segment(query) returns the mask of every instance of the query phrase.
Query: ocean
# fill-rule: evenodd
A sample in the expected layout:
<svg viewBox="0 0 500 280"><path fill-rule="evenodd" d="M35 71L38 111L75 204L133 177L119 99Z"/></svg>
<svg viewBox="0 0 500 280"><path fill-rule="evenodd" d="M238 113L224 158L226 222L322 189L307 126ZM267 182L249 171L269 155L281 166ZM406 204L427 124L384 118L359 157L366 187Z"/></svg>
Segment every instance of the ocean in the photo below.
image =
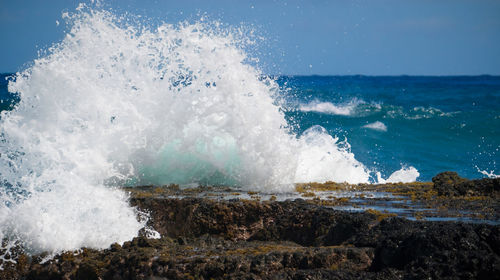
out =
<svg viewBox="0 0 500 280"><path fill-rule="evenodd" d="M380 171L382 177L386 178L398 169L413 166L419 171L418 181L430 181L432 177L440 172L452 170L467 178L495 177L500 173L497 166L500 144L500 76L366 76L281 76L273 77L280 85L282 108L293 133L299 136L311 127L320 126L329 134L347 143L355 158L375 174ZM2 111L11 109L18 101L18 96L7 91L8 78L15 74L0 74L0 107ZM378 182L375 175L371 182Z"/></svg>
<svg viewBox="0 0 500 280"><path fill-rule="evenodd" d="M134 237L146 225L147 215L128 205L128 195L118 188L125 186L178 184L182 186L219 185L267 193L286 193L295 191L295 183L328 181L362 183L430 181L439 171L452 170L467 178L493 177L499 174L497 163L500 141L500 77L423 77L311 76L270 76L251 63L254 57L245 46L249 40L237 29L225 29L216 23L200 22L147 26L106 11L82 6L74 13L64 15L68 30L64 39L41 53L40 57L16 74L3 74L0 78L1 109L0 122L0 239L11 240L6 245L21 244L30 252L73 250L83 247L104 248L115 242L122 243Z"/></svg>
<svg viewBox="0 0 500 280"><path fill-rule="evenodd" d="M419 181L430 181L433 176L442 171L452 170L467 178L477 178L498 176L499 172L498 166L500 142L500 77L496 76L386 76L359 76L284 76L277 78L280 85L289 92L287 120L298 124L293 128L297 134L314 125L319 125L325 128L330 134L347 140L353 153L359 161L372 170L381 172L383 177L404 166L413 166L420 172Z"/></svg>

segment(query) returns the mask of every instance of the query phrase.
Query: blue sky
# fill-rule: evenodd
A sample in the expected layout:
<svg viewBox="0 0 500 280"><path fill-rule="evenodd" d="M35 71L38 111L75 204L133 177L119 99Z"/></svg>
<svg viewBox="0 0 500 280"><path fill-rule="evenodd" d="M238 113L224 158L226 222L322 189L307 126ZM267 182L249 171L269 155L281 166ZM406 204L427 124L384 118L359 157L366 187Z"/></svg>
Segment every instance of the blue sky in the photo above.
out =
<svg viewBox="0 0 500 280"><path fill-rule="evenodd" d="M186 0L111 0L103 2L118 13L127 12L150 17L162 21L173 23L183 20L197 20L199 13L207 13L212 18L228 24L253 26L259 34L265 37L256 55L261 58L262 68L269 74L339 75L354 74L377 75L457 75L500 74L500 1L474 0L364 0L324 1L320 0L298 1L250 1L222 0L218 1ZM62 25L56 26L56 20L61 21L61 12L74 10L80 1L66 0L0 0L0 72L13 72L21 70L31 61L37 57L39 51L62 39L65 29Z"/></svg>

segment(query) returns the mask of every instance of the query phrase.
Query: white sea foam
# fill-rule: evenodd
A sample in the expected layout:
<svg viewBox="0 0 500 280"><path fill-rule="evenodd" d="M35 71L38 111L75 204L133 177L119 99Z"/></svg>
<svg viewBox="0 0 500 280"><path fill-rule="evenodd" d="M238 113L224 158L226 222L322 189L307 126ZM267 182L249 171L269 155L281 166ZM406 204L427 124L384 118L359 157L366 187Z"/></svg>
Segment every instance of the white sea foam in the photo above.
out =
<svg viewBox="0 0 500 280"><path fill-rule="evenodd" d="M489 172L486 170L481 170L476 166L477 171L485 176L489 178L495 179L496 178L500 178L500 175L494 173L494 170L490 170Z"/></svg>
<svg viewBox="0 0 500 280"><path fill-rule="evenodd" d="M383 123L379 121L375 121L377 122L370 123L363 126L365 128L373 129L374 130L386 132L387 130L387 126Z"/></svg>
<svg viewBox="0 0 500 280"><path fill-rule="evenodd" d="M321 182L330 181L357 183L368 183L370 178L369 172L367 172L364 166L354 158L354 154L350 152L350 147L346 140L341 146L337 138L334 138L328 134L324 128L320 126L315 126L305 131L303 135L299 140L301 144L299 151L298 165L295 178L295 182Z"/></svg>
<svg viewBox="0 0 500 280"><path fill-rule="evenodd" d="M2 113L0 124L0 168L3 182L0 191L0 237L18 241L33 252L75 249L83 246L101 248L133 238L146 222L137 220L137 211L127 205L127 196L113 187L121 185L180 183L225 184L270 191L291 191L294 182L315 181L345 181L353 183L370 182L370 173L351 153L347 142L340 142L320 127L313 127L299 137L289 133L283 113L273 97L279 94L277 84L272 79L262 79L261 72L247 64L248 57L240 46L249 40L240 37L238 30L231 32L217 28L217 24L196 23L166 24L153 28L132 25L108 12L80 6L78 13L64 15L72 27L62 42L49 49L48 54L36 60L30 68L20 73L9 84L9 91L18 93L21 100L13 111Z"/></svg>
<svg viewBox="0 0 500 280"><path fill-rule="evenodd" d="M404 167L392 173L389 177L390 178L384 179L382 178L380 173L378 172L377 171L378 183L407 183L416 181L416 180L420 175L420 174L417 169L412 166L408 167Z"/></svg>
<svg viewBox="0 0 500 280"><path fill-rule="evenodd" d="M346 103L338 104L334 104L330 102L321 102L316 100L311 102L307 104L301 104L299 109L304 112L316 112L329 114L338 115L349 116L353 114L357 106L361 104L365 104L365 102L358 99L354 99Z"/></svg>
<svg viewBox="0 0 500 280"><path fill-rule="evenodd" d="M450 112L443 112L442 110L432 107L424 107L420 106L416 107L406 110L402 107L398 106L391 106L387 105L387 116L391 118L398 118L402 117L406 119L413 120L427 119L431 118L442 117L450 117L460 113L460 111Z"/></svg>
<svg viewBox="0 0 500 280"><path fill-rule="evenodd" d="M328 102L323 102L318 100L314 100L308 103L303 104L299 104L298 109L303 112L313 112L325 114L354 117L363 117L379 113L383 113L384 117L395 118L403 118L413 120L425 119L437 117L450 117L460 113L459 111L453 112L443 112L442 110L432 107L424 107L420 106L408 109L398 106L376 102L367 102L361 99L353 98L347 102L336 103Z"/></svg>

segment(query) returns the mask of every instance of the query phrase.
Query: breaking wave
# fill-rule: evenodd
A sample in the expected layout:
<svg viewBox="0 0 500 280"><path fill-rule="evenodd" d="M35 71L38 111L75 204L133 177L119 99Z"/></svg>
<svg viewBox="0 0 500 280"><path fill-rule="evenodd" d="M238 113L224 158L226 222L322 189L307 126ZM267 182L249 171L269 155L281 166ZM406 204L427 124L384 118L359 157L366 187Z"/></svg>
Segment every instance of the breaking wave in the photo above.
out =
<svg viewBox="0 0 500 280"><path fill-rule="evenodd" d="M347 143L329 135L323 127L315 126L298 136L291 133L276 96L280 94L279 87L273 79L263 78L259 70L247 63L250 58L244 50L249 41L237 30L225 30L216 23L194 23L164 24L154 27L138 24L104 10L97 10L81 5L76 13L63 15L70 27L64 39L49 49L46 55L35 60L32 66L16 75L9 83L9 91L18 95L20 100L13 110L2 112L0 123L0 167L2 178L0 193L0 239L7 238L19 242L31 252L71 250L83 247L104 248L113 243L132 239L145 224L144 219L138 219L138 211L128 206L127 197L116 186L150 184L221 184L270 191L291 191L295 182L320 181L346 181L352 183L366 183L375 181L363 164L356 160ZM338 109L346 114L351 109Z"/></svg>

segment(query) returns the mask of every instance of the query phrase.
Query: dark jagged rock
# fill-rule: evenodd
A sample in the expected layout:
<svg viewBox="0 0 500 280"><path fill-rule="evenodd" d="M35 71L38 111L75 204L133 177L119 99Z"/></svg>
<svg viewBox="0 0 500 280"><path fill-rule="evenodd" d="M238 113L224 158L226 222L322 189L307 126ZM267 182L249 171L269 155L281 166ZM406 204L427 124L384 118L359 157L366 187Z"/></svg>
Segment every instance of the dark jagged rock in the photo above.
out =
<svg viewBox="0 0 500 280"><path fill-rule="evenodd" d="M193 198L179 199L169 199L141 198L139 199L132 199L131 203L141 209L146 209L151 212L151 226L163 235L172 237L183 236L195 237L204 234L214 234L231 240L292 241L303 246L322 245L334 245L354 234L367 229L370 223L374 223L372 216L362 213L353 213L337 211L307 203L300 198L294 201L276 202L239 201L232 202Z"/></svg>
<svg viewBox="0 0 500 280"><path fill-rule="evenodd" d="M272 279L283 273L294 275L296 271L316 273L322 271L343 270L351 272L358 271L363 272L369 268L373 255L373 248L337 247L304 247L292 242L232 241L210 235L203 235L196 238L184 238L185 245L180 244L175 240L164 238L149 243L144 237L136 238L122 247L103 251L89 250L77 255L69 262L61 256L57 256L51 261L43 265L32 263L29 277L33 279L59 279L67 277L77 279L147 279L153 276L171 279L187 279L194 278L199 279L222 278L233 279L266 278ZM65 274L63 270L71 262L69 274Z"/></svg>
<svg viewBox="0 0 500 280"><path fill-rule="evenodd" d="M178 224L181 228L195 229L181 234L193 237L206 233L215 234L224 238L233 240L292 241L303 246L330 246L339 245L344 246L353 245L359 248L374 248L375 252L369 271L380 272L389 268L424 277L448 277L448 274L466 277L470 274L487 276L500 275L500 260L499 256L500 240L499 226L468 224L449 222L434 222L412 221L399 218L384 219L379 224L375 215L364 213L349 213L316 206L300 200L283 202L227 202L192 199L169 201L150 199L134 201L141 208L152 209L159 207L158 211L153 211L152 221L155 226L158 219L153 213L167 213L176 209L183 209ZM168 235L173 232L167 227L164 233Z"/></svg>
<svg viewBox="0 0 500 280"><path fill-rule="evenodd" d="M40 264L41 257L18 256L18 264L4 263L4 270L0 272L0 279L248 279L415 279L432 278L465 279L475 278L498 279L500 272L500 227L486 224L469 224L450 222L435 222L411 221L400 218L382 218L369 212L353 213L338 211L301 200L278 202L263 202L238 200L223 201L195 198L180 199L157 197L153 195L130 199L133 205L150 213L150 225L162 234L161 239L136 238L121 245L115 243L105 250L84 249L79 252L69 252L58 255L48 262Z"/></svg>
<svg viewBox="0 0 500 280"><path fill-rule="evenodd" d="M375 247L375 257L371 270L378 271L390 268L395 268L411 274L419 275L426 278L441 278L453 276L468 277L472 272L476 276L483 276L492 279L500 272L500 260L498 254L500 230L498 226L494 227L486 225L456 223L416 222L397 218L384 220L379 224L363 234L353 236L349 241L356 246Z"/></svg>
<svg viewBox="0 0 500 280"><path fill-rule="evenodd" d="M500 191L500 178L488 178L473 180L469 180L461 177L455 172L447 171L439 174L432 178L434 185L434 189L436 189L439 195L450 196L466 196L464 195L475 196L484 195L486 196L494 194L498 194Z"/></svg>

